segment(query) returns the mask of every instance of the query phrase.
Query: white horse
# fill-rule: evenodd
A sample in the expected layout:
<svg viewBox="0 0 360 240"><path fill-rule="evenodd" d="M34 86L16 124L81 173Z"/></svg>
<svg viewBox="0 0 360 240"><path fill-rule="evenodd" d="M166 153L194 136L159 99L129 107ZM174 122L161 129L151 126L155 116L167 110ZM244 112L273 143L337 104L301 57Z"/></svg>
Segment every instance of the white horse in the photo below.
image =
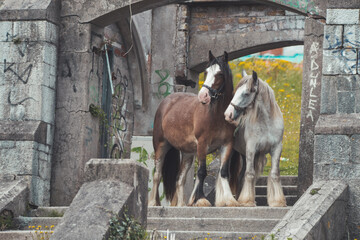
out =
<svg viewBox="0 0 360 240"><path fill-rule="evenodd" d="M282 150L282 142L284 127L283 117L279 107L275 99L274 93L267 83L258 78L254 70L252 75L248 75L243 71L243 77L239 83L230 104L225 112L225 120L239 127L235 133L234 149L246 157L246 169L244 183L238 201L243 206L256 206L255 197L255 187L256 179L262 172L267 160L265 154L270 153L272 163L267 185L267 197L268 205L272 207L281 207L286 206L286 202L280 182L280 177L279 162Z"/></svg>

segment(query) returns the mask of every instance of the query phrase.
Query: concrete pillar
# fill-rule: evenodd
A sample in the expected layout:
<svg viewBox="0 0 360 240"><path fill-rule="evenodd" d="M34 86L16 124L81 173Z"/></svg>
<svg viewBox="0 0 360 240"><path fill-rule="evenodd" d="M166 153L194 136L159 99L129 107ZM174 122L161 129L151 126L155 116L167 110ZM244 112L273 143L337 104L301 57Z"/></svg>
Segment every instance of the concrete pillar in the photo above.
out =
<svg viewBox="0 0 360 240"><path fill-rule="evenodd" d="M320 114L321 88L322 60L323 56L322 52L324 28L323 23L318 19L306 18L305 23L304 49L303 70L301 116L299 152L298 185L298 194L300 197L313 182L313 165L314 143L314 128Z"/></svg>
<svg viewBox="0 0 360 240"><path fill-rule="evenodd" d="M349 1L339 1L334 5L329 5L334 9L327 9L327 17L324 32L323 67L322 74L320 116L315 128L314 155L314 181L323 180L343 180L349 185L348 222L349 238L354 239L360 235L359 223L360 221L360 205L358 199L360 192L359 184L360 180L360 109L359 105L360 101L359 54L360 45L358 41L360 34L360 13L358 1L352 1L354 8L350 8Z"/></svg>
<svg viewBox="0 0 360 240"><path fill-rule="evenodd" d="M54 153L54 157L52 167L51 192L51 205L69 205L83 182L83 178L85 163L92 157L97 157L99 150L99 122L104 120L100 120L89 113L89 106L91 103L97 106L101 103L101 85L103 77L103 59L101 53L95 49L93 50L93 46L100 50L103 39L103 29L98 29L90 24L81 24L77 16L65 16L61 18L59 60L57 76L56 113L56 120Z"/></svg>
<svg viewBox="0 0 360 240"><path fill-rule="evenodd" d="M10 1L3 1L0 6L0 99L0 176L11 175L15 178L24 178L30 187L29 201L36 205L50 205L50 183L52 158L53 136L55 121L55 103L58 39L58 13L59 6L56 0L44 1L34 9L33 5L37 1L28 1L19 6Z"/></svg>

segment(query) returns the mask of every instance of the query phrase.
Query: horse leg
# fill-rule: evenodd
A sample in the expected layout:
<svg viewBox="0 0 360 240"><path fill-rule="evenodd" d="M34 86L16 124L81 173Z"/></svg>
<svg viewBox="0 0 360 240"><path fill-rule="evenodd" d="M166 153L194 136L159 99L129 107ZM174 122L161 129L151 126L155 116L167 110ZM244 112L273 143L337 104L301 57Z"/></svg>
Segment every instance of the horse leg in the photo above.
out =
<svg viewBox="0 0 360 240"><path fill-rule="evenodd" d="M215 204L217 207L224 206L239 206L239 204L235 199L232 194L230 187L229 180L229 167L232 151L232 144L228 144L222 148L221 159L221 164L216 184L216 191Z"/></svg>
<svg viewBox="0 0 360 240"><path fill-rule="evenodd" d="M242 190L238 199L238 203L239 202L241 206L251 207L256 206L255 197L255 180L256 174L254 168L254 164L255 150L253 149L247 149L246 152L246 165L245 178Z"/></svg>
<svg viewBox="0 0 360 240"><path fill-rule="evenodd" d="M153 186L150 193L148 204L148 206L159 206L161 205L160 201L158 188L162 177L162 170L164 162L164 159L166 154L169 149L169 145L165 142L163 142L158 145L158 147L155 151L155 161L154 159L155 165L155 172L153 178Z"/></svg>
<svg viewBox="0 0 360 240"><path fill-rule="evenodd" d="M271 171L268 177L267 186L267 197L268 205L271 207L285 207L286 205L286 201L282 188L280 180L280 174L279 163L282 150L282 143L279 143L273 150L272 148L271 154L272 162Z"/></svg>
<svg viewBox="0 0 360 240"><path fill-rule="evenodd" d="M255 184L258 178L263 172L264 166L266 165L267 161L266 155L262 153L261 154L257 154L255 157Z"/></svg>
<svg viewBox="0 0 360 240"><path fill-rule="evenodd" d="M182 158L181 163L180 172L176 185L176 192L173 199L171 203L171 206L185 206L184 187L186 180L186 179L188 172L192 165L194 156L193 154L187 154L182 152Z"/></svg>
<svg viewBox="0 0 360 240"><path fill-rule="evenodd" d="M197 175L193 191L189 200L189 204L187 205L193 206L204 207L211 206L211 204L205 197L205 195L203 191L203 186L204 180L207 174L206 165L206 153L207 145L198 143L198 147L197 152L199 166L198 167Z"/></svg>

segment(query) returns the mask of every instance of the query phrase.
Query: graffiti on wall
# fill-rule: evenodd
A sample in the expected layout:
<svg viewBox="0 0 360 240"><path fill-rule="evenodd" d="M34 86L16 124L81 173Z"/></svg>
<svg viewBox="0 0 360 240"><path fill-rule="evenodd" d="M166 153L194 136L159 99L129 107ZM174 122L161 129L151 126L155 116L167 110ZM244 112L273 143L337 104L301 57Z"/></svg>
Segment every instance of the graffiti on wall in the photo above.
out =
<svg viewBox="0 0 360 240"><path fill-rule="evenodd" d="M314 0L273 0L273 2L289 6L290 7L298 9L301 11L307 12L315 14L319 14L319 12L315 4Z"/></svg>
<svg viewBox="0 0 360 240"><path fill-rule="evenodd" d="M125 150L125 146L124 141L129 133L128 128L128 119L127 115L128 111L128 106L130 99L131 91L133 86L131 80L129 80L127 76L122 74L118 67L114 73L113 71L112 78L115 87L114 91L114 95L112 97L112 108L110 140L112 145L110 155L113 158L119 158L123 155Z"/></svg>
<svg viewBox="0 0 360 240"><path fill-rule="evenodd" d="M12 87L8 89L7 100L8 104L13 107L18 107L22 106L16 112L17 112L16 116L11 116L11 118L15 118L19 120L23 118L25 114L25 110L22 104L28 100L36 100L32 97L24 95L24 92L20 92L21 88L16 87L19 82L24 85L28 84L32 71L33 67L33 63L17 64L14 62L8 62L6 58L3 60L4 64L4 68L3 70L4 74L9 74L11 78L12 82ZM7 33L6 42L12 42L16 47L17 51L12 54L18 54L21 58L25 58L25 53L29 45L29 41L27 38L23 41L16 37L16 35L12 36L11 34Z"/></svg>
<svg viewBox="0 0 360 240"><path fill-rule="evenodd" d="M156 95L160 98L164 98L170 94L171 94L171 84L167 81L171 79L169 77L170 75L170 71L166 69L162 69L160 70L155 70L155 73L160 77L160 81L158 86L158 90Z"/></svg>
<svg viewBox="0 0 360 240"><path fill-rule="evenodd" d="M313 42L310 48L310 56L311 60L310 69L310 80L309 84L310 90L308 106L307 108L308 112L306 116L306 118L310 118L313 123L314 120L313 111L317 110L316 109L316 104L318 104L318 96L314 93L317 87L318 83L319 73L319 66L317 62L316 61L319 51L319 42Z"/></svg>

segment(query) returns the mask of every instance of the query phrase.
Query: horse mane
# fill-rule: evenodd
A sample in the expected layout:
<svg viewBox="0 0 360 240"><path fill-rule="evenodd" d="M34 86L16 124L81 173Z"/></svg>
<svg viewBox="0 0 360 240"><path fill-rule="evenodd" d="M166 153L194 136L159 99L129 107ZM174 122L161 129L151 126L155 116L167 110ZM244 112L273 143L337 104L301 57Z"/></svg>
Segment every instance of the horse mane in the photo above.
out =
<svg viewBox="0 0 360 240"><path fill-rule="evenodd" d="M258 91L256 96L253 101L246 109L244 114L240 116L240 125L244 128L245 122L249 122L253 123L257 121L261 113L265 109L270 109L266 112L268 112L270 119L274 119L278 117L282 117L282 114L278 106L276 101L274 92L272 88L265 82L258 77ZM238 84L235 91L241 86L245 84L251 85L252 81L248 81L253 77L249 75L243 78ZM268 104L270 108L264 108L264 104ZM253 86L248 86L249 89Z"/></svg>

